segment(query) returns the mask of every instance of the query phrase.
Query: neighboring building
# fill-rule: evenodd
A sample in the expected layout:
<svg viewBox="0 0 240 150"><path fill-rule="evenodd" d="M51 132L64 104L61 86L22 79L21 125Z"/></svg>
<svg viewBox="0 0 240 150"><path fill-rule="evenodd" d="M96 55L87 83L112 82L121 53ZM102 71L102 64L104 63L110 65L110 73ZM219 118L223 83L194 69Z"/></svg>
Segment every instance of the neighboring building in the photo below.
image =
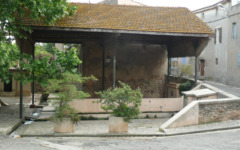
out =
<svg viewBox="0 0 240 150"><path fill-rule="evenodd" d="M102 0L104 1L98 3L102 4L100 3L104 4L108 4L121 5L132 5L139 6L143 6L143 4L136 2L132 0Z"/></svg>
<svg viewBox="0 0 240 150"><path fill-rule="evenodd" d="M240 27L240 1L234 0L223 0L210 6L199 9L194 11L194 13L211 27L215 32L215 37L211 38L207 46L201 54L199 58L199 72L200 76L202 76L206 79L225 84L240 87Z"/></svg>
<svg viewBox="0 0 240 150"><path fill-rule="evenodd" d="M10 78L8 83L2 82L0 80L0 96L19 96L20 94L20 81L17 81L12 78ZM31 94L31 83L26 83L28 84L23 84L23 96L30 96ZM14 69L10 69L10 71L17 74L18 73L20 72Z"/></svg>

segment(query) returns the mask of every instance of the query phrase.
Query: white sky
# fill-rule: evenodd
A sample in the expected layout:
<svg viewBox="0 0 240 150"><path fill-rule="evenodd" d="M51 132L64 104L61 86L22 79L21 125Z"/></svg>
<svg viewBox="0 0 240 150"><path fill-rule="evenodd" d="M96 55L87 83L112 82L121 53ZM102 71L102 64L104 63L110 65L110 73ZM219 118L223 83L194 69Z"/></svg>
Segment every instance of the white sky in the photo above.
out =
<svg viewBox="0 0 240 150"><path fill-rule="evenodd" d="M207 6L214 4L220 1L221 0L134 0L134 1L142 3L149 6L165 6L182 7L186 7L190 9L190 10L194 10ZM67 0L70 2L82 2L89 3L89 2L90 1L90 3L95 3L100 2L101 0Z"/></svg>

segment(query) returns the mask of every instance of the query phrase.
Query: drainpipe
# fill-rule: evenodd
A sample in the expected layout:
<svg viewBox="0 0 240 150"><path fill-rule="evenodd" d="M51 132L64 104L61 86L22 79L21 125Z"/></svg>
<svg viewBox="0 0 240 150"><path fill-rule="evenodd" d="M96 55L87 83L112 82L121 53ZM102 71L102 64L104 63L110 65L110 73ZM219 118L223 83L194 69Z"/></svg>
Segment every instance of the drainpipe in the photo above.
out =
<svg viewBox="0 0 240 150"><path fill-rule="evenodd" d="M113 51L113 90L116 86L116 52L118 48L118 41L117 41L119 36L121 35L119 34L118 34L114 37L113 46L114 44Z"/></svg>
<svg viewBox="0 0 240 150"><path fill-rule="evenodd" d="M115 47L113 49L113 90L115 88L116 84L116 53L117 45L116 40L114 45Z"/></svg>

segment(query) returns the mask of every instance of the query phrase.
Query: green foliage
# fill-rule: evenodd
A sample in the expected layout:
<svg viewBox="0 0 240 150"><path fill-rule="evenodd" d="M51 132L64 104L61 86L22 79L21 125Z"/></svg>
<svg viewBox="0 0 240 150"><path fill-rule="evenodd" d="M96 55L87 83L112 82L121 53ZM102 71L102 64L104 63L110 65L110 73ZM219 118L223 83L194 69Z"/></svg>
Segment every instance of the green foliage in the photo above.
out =
<svg viewBox="0 0 240 150"><path fill-rule="evenodd" d="M141 93L139 88L136 90L132 90L130 86L119 81L119 83L121 87L117 87L114 89L109 88L109 89L103 92L97 92L97 94L101 96L100 97L101 108L105 110L106 111L112 111L113 115L119 117L123 117L125 122L129 122L131 118L138 117L138 116L140 112L138 107L141 105L143 95Z"/></svg>
<svg viewBox="0 0 240 150"><path fill-rule="evenodd" d="M35 53L35 59L43 58L47 57L52 58L54 58L53 54L50 53L46 51L39 51L39 53L38 51L36 55Z"/></svg>
<svg viewBox="0 0 240 150"><path fill-rule="evenodd" d="M34 81L40 83L44 88L47 84L49 79L55 79L62 78L62 73L66 72L75 73L77 72L76 66L81 63L81 60L78 58L77 53L77 49L75 48L71 48L68 52L64 52L60 51L56 48L53 48L53 51L56 56L56 59L53 59L53 56L45 51L45 53L43 50L43 53L39 52L38 54L47 54L43 56L45 57L40 57L36 59L33 59L31 55L24 54L20 54L20 53L17 46L16 45L8 44L4 42L0 42L0 56L4 56L0 58L0 79L4 81L8 81L10 77L14 77L14 79L23 81L25 83L33 81L32 71L33 73L33 70L35 74ZM20 70L19 63L23 69L24 74L14 74L8 70L11 68L11 67L16 70ZM21 60L23 61L18 61Z"/></svg>
<svg viewBox="0 0 240 150"><path fill-rule="evenodd" d="M42 69L49 66L53 66L53 62L51 65L49 64L49 57L42 61L37 60L37 61L32 60L30 56L24 54L20 55L19 51L14 51L17 49L15 45L12 41L13 39L13 35L19 36L21 38L25 38L21 31L26 31L31 32L31 28L28 26L22 26L22 18L27 15L34 20L38 20L43 21L46 25L50 24L54 24L56 20L66 16L71 16L77 10L77 6L73 5L69 5L69 3L65 0L3 0L0 4L0 54L1 58L0 63L0 79L4 81L8 81L8 79L13 75L9 71L10 67L15 67L15 69L19 69L18 63L25 69L23 76L16 76L17 79L27 82L32 80L31 71L35 69L40 74L44 74L45 76L52 77L54 72L59 72L59 70L53 70L48 69L49 73L48 73ZM55 62L55 66L65 62L65 60L59 59ZM69 69L60 68L62 70L71 70L72 65ZM33 68L37 66L39 68ZM23 60L21 62L18 60ZM43 65L41 68L41 64Z"/></svg>
<svg viewBox="0 0 240 150"><path fill-rule="evenodd" d="M181 84L180 85L178 88L180 95L182 91L189 91L192 87L191 82L189 81L186 82Z"/></svg>
<svg viewBox="0 0 240 150"><path fill-rule="evenodd" d="M55 47L54 43L46 43L44 46L45 51L47 51L49 53L53 54L54 53L54 49Z"/></svg>
<svg viewBox="0 0 240 150"><path fill-rule="evenodd" d="M159 132L165 133L163 132L165 131L161 128L159 128Z"/></svg>
<svg viewBox="0 0 240 150"><path fill-rule="evenodd" d="M0 42L0 57L1 55L0 64L0 78L3 82L4 81L8 82L9 78L10 77L12 76L10 72L9 71L10 67L12 67L14 59L14 55L11 53L14 53L13 49L16 49L16 46L3 42Z"/></svg>
<svg viewBox="0 0 240 150"><path fill-rule="evenodd" d="M7 39L6 34L10 33L12 35L18 35L22 37L24 36L19 32L22 30L26 31L30 31L31 29L30 27L22 25L22 18L28 14L30 18L34 20L39 20L43 21L44 24L53 24L56 20L66 16L71 16L76 11L77 7L78 6L72 5L70 6L67 0L3 0L0 4L0 37L1 41L5 40Z"/></svg>
<svg viewBox="0 0 240 150"><path fill-rule="evenodd" d="M44 87L48 84L48 79L57 79L62 78L62 73L66 72L75 73L77 72L76 66L81 63L81 61L78 57L77 54L77 50L76 48L72 48L69 52L64 52L60 51L56 48L53 49L55 56L56 54L56 59L50 59L53 58L45 54L45 57L41 57L37 59L33 60L31 57L25 58L27 57L23 58L29 61L24 61L23 65L22 63L23 68L28 72L24 74L24 79L22 80L28 81L28 82L33 80L31 73L33 70L35 74L34 80L39 83Z"/></svg>
<svg viewBox="0 0 240 150"><path fill-rule="evenodd" d="M46 48L48 47L45 45L49 44L53 45L50 43L46 43L42 44L43 43L39 44L35 44L35 58L37 59L41 57L43 58L47 56L51 57L49 58L54 57L53 54L54 56L53 48L54 50L54 46L50 48Z"/></svg>
<svg viewBox="0 0 240 150"><path fill-rule="evenodd" d="M62 74L62 78L60 79L53 79L49 80L47 88L47 92L53 92L57 91L59 92L55 94L59 97L58 98L54 100L53 104L55 107L55 113L52 119L55 120L55 121L60 119L61 120L64 118L71 118L72 121L76 123L80 120L78 113L75 109L70 106L70 101L71 103L74 99L81 100L90 96L89 94L82 91L78 91L76 87L77 82L78 83L82 84L88 80L93 79L91 80L96 80L96 78L92 76L90 77L83 77L79 74L75 74L67 72Z"/></svg>

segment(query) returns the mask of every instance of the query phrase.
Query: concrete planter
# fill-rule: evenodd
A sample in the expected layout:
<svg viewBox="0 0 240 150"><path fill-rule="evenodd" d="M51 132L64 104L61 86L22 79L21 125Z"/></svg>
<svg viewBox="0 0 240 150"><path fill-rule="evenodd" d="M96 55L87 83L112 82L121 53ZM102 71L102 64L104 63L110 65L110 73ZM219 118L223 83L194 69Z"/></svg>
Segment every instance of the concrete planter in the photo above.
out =
<svg viewBox="0 0 240 150"><path fill-rule="evenodd" d="M125 122L122 117L120 117L110 116L109 119L109 133L127 133L128 131L128 122Z"/></svg>
<svg viewBox="0 0 240 150"><path fill-rule="evenodd" d="M61 122L60 120L55 122L54 123L54 132L65 133L69 133L74 131L74 124L71 120L70 118L64 118L64 120L63 118Z"/></svg>

